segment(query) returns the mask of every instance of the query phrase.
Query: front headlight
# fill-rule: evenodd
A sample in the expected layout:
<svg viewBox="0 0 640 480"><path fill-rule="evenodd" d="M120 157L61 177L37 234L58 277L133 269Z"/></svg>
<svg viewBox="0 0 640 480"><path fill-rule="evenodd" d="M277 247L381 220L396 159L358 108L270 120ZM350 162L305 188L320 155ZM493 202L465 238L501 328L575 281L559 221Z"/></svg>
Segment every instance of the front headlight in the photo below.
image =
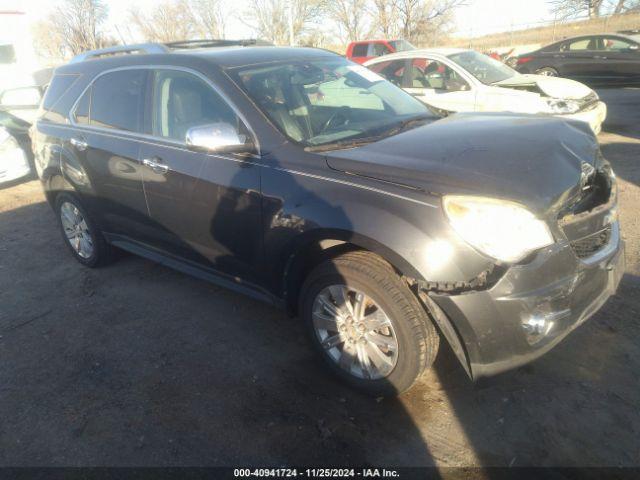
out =
<svg viewBox="0 0 640 480"><path fill-rule="evenodd" d="M546 100L550 113L557 114L569 114L576 113L580 108L580 104L577 100L551 99Z"/></svg>
<svg viewBox="0 0 640 480"><path fill-rule="evenodd" d="M453 228L464 240L484 254L501 261L511 263L520 261L533 251L552 244L554 239L546 223L538 218L527 209L515 203L491 198L468 196L444 196L443 201L443 207L449 221Z"/></svg>

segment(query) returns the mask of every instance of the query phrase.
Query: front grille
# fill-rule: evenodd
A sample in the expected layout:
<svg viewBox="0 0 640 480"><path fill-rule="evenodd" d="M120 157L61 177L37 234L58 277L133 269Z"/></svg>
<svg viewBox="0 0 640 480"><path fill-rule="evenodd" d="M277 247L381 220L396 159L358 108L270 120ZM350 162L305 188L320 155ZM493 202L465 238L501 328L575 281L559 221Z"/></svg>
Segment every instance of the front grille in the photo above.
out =
<svg viewBox="0 0 640 480"><path fill-rule="evenodd" d="M595 254L603 248L609 243L611 236L611 225L606 227L606 228L588 236L578 240L570 242L572 248L578 258L583 259L587 258Z"/></svg>

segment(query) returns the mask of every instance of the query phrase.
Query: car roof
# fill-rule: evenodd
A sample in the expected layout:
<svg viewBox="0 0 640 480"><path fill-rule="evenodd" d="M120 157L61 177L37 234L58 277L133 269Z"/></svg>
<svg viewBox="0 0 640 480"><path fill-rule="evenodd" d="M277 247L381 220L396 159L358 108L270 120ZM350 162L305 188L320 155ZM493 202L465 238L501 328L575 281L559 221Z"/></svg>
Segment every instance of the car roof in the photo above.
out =
<svg viewBox="0 0 640 480"><path fill-rule="evenodd" d="M614 33L589 34L585 34L571 37L567 37L542 47L543 50L548 47L553 46L570 41L574 41L584 39L596 37L615 37L633 41L637 43L640 42L639 36L633 35L629 35L614 32Z"/></svg>
<svg viewBox="0 0 640 480"><path fill-rule="evenodd" d="M158 53L148 54L142 53L113 55L104 57L69 63L58 68L56 73L64 74L93 70L98 71L122 66L149 65L157 64L169 65L174 61L180 65L185 65L191 59L202 61L215 65L223 69L230 69L244 66L257 65L286 61L336 57L336 53L321 49L298 47L281 47L259 46L250 47L238 46L190 49L172 51L168 53Z"/></svg>
<svg viewBox="0 0 640 480"><path fill-rule="evenodd" d="M389 60L407 58L411 58L423 55L434 55L447 56L458 53L469 51L469 49L457 48L432 48L430 49L417 49L388 54L369 60L366 64L372 63L371 64Z"/></svg>
<svg viewBox="0 0 640 480"><path fill-rule="evenodd" d="M338 56L336 53L321 49L301 47L224 47L222 48L208 48L185 51L179 51L175 54L198 57L216 64L223 68L233 68L259 64L279 62L289 60L296 60L311 59L334 56Z"/></svg>

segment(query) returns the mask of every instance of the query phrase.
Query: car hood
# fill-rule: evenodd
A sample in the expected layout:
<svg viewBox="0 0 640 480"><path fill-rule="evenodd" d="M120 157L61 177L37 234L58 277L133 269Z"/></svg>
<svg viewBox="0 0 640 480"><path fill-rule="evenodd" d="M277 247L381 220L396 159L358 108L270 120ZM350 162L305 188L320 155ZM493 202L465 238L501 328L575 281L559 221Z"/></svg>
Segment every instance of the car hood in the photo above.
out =
<svg viewBox="0 0 640 480"><path fill-rule="evenodd" d="M581 99L590 95L592 91L590 88L583 84L573 80L562 78L530 74L520 74L491 85L508 88L525 88L527 89L534 88L544 95L552 98L571 99Z"/></svg>
<svg viewBox="0 0 640 480"><path fill-rule="evenodd" d="M522 203L539 214L555 211L581 193L580 184L583 162L593 165L597 156L598 143L586 123L569 121L547 116L489 113L485 114L456 114L361 147L325 153L327 163L330 168L351 174L375 179L438 195L449 194L474 194L508 199Z"/></svg>

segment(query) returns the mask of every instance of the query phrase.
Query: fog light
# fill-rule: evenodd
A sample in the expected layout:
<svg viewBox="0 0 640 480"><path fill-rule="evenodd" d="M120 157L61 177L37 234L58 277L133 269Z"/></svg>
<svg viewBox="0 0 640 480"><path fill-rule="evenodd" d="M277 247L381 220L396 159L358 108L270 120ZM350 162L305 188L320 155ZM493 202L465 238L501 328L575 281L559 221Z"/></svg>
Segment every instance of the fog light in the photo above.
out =
<svg viewBox="0 0 640 480"><path fill-rule="evenodd" d="M549 334L557 321L570 315L570 308L553 312L544 312L538 311L522 318L522 327L525 332L525 336L527 341L531 346L539 342Z"/></svg>

